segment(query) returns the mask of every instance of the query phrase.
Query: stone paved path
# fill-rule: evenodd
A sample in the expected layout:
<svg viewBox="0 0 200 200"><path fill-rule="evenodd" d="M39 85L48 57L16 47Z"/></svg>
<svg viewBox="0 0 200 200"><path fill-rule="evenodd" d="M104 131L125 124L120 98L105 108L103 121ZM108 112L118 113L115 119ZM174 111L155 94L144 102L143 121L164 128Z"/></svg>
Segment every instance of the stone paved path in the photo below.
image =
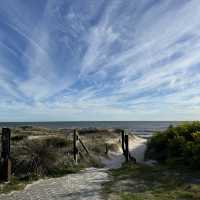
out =
<svg viewBox="0 0 200 200"><path fill-rule="evenodd" d="M105 169L89 168L77 174L72 174L59 178L55 178L43 180L38 181L28 186L22 191L13 192L9 194L4 194L0 195L0 200L104 200L101 196L101 186L104 182L108 181L108 175Z"/></svg>

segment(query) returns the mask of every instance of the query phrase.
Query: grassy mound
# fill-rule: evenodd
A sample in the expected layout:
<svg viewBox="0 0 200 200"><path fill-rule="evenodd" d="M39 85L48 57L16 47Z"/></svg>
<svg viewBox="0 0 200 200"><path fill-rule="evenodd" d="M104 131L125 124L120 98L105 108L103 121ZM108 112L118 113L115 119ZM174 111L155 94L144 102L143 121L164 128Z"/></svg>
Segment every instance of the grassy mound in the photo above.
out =
<svg viewBox="0 0 200 200"><path fill-rule="evenodd" d="M186 166L190 168L199 168L200 166L200 122L194 122L192 123L185 123L180 125L176 127L170 126L166 131L157 133L151 138L150 139L147 146L146 157L148 159L153 159L158 161L162 163L166 163L170 165L179 165Z"/></svg>

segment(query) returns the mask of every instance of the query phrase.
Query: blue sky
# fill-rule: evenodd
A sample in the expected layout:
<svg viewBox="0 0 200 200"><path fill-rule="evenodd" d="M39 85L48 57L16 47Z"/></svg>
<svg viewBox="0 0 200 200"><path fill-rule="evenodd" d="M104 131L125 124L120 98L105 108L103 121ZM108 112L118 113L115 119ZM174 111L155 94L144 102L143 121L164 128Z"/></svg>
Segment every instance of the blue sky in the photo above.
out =
<svg viewBox="0 0 200 200"><path fill-rule="evenodd" d="M13 121L86 120L200 120L200 0L36 0L1 0L0 5L0 121Z"/></svg>

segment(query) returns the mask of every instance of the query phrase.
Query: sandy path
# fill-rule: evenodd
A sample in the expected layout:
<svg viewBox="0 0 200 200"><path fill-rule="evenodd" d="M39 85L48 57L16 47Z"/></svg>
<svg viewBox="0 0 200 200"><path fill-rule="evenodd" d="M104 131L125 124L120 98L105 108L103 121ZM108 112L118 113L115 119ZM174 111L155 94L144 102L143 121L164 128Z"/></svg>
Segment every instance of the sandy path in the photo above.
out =
<svg viewBox="0 0 200 200"><path fill-rule="evenodd" d="M77 174L72 174L59 178L55 178L43 180L38 181L28 186L22 191L13 192L9 194L3 195L0 196L0 200L80 200L102 200L100 193L101 191L101 184L108 181L108 175L105 169L89 168Z"/></svg>
<svg viewBox="0 0 200 200"><path fill-rule="evenodd" d="M130 154L136 158L137 163L143 163L144 161L144 156L146 149L146 144L147 140L136 136L135 135L133 139L132 137L129 141L129 148ZM102 159L102 161L108 169L109 168L119 168L121 165L125 160L125 159L122 153L122 149L120 148L118 152L110 152L109 154L109 158L107 159Z"/></svg>
<svg viewBox="0 0 200 200"><path fill-rule="evenodd" d="M135 136L133 140L131 140L129 144L130 148L130 152L132 156L133 155L136 159L138 163L143 163L144 161L144 156L146 149L146 144L147 140L139 137Z"/></svg>
<svg viewBox="0 0 200 200"><path fill-rule="evenodd" d="M101 169L91 168L86 169L80 172L81 173L72 174L59 178L46 179L40 180L34 183L29 185L22 191L13 192L9 194L5 194L0 195L0 200L103 200L101 194L102 184L109 180L107 170L111 168L119 168L124 161L124 157L122 154L122 150L119 149L118 153L110 152L109 159L102 159L106 167ZM131 154L136 158L138 162L143 162L145 149L146 149L146 143L145 145L146 140L135 136L133 141L132 139L129 144Z"/></svg>

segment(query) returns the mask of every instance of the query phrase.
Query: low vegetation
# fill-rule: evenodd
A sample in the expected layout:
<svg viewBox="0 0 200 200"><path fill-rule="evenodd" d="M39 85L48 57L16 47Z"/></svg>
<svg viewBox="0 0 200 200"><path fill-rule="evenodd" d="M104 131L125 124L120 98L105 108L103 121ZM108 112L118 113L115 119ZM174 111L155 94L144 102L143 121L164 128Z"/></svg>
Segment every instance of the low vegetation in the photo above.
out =
<svg viewBox="0 0 200 200"><path fill-rule="evenodd" d="M200 200L200 173L196 171L197 172L192 172L188 170L167 168L166 166L160 166L162 165L155 166L139 165L128 163L130 164L125 164L119 169L115 169L110 171L110 177L111 181L107 182L104 186L103 194L105 199L114 200L179 200Z"/></svg>
<svg viewBox="0 0 200 200"><path fill-rule="evenodd" d="M199 169L200 167L200 122L195 122L191 123L185 123L180 125L176 127L170 126L166 131L157 133L149 140L147 149L146 156L147 159L151 159L159 161L160 163L164 163L169 165L172 166L186 166L190 168Z"/></svg>
<svg viewBox="0 0 200 200"><path fill-rule="evenodd" d="M147 146L146 159L156 160L158 163L152 166L139 164L130 164L132 163L124 164L120 169L110 170L110 179L112 180L105 184L103 193L106 199L113 200L178 200L200 200L200 174L199 170L200 164L200 122L194 122L192 123L184 123L176 127L171 126L166 130L162 132L158 132L149 139Z"/></svg>
<svg viewBox="0 0 200 200"><path fill-rule="evenodd" d="M200 172L197 170L200 166L200 122L194 122L192 123L185 123L176 127L170 126L167 130L157 133L150 138L147 145L146 159L158 160L158 164L153 166L129 163L124 165L119 169L110 170L110 181L103 185L103 195L105 199L114 200L169 200L200 200ZM106 144L109 150L118 151L120 144L118 131L102 130L81 130L80 137L83 142L89 151L89 156L83 147L79 146L80 151L78 165L75 164L73 158L73 138L72 131L66 130L53 130L27 126L12 130L11 145L12 173L12 181L0 187L0 192L9 192L9 191L23 188L28 183L42 177L55 177L76 172L86 167L103 167L99 158L105 156Z"/></svg>
<svg viewBox="0 0 200 200"><path fill-rule="evenodd" d="M70 173L74 173L86 167L103 167L100 158L99 160L99 155L104 156L105 154L105 134L107 134L107 138L110 138L105 130L100 131L99 129L97 133L89 134L93 131L89 130L81 131L80 137L89 150L90 154L88 155L81 146L79 143L79 152L78 165L74 163L73 154L73 130L51 129L27 126L23 126L23 127L12 129L11 140L11 149L12 171L12 181L7 184L0 184L0 192L9 192L10 190L14 190L23 188L26 184L34 180L45 177L53 177L62 176ZM110 137L118 137L117 133L111 133ZM114 144L109 146L113 148Z"/></svg>

